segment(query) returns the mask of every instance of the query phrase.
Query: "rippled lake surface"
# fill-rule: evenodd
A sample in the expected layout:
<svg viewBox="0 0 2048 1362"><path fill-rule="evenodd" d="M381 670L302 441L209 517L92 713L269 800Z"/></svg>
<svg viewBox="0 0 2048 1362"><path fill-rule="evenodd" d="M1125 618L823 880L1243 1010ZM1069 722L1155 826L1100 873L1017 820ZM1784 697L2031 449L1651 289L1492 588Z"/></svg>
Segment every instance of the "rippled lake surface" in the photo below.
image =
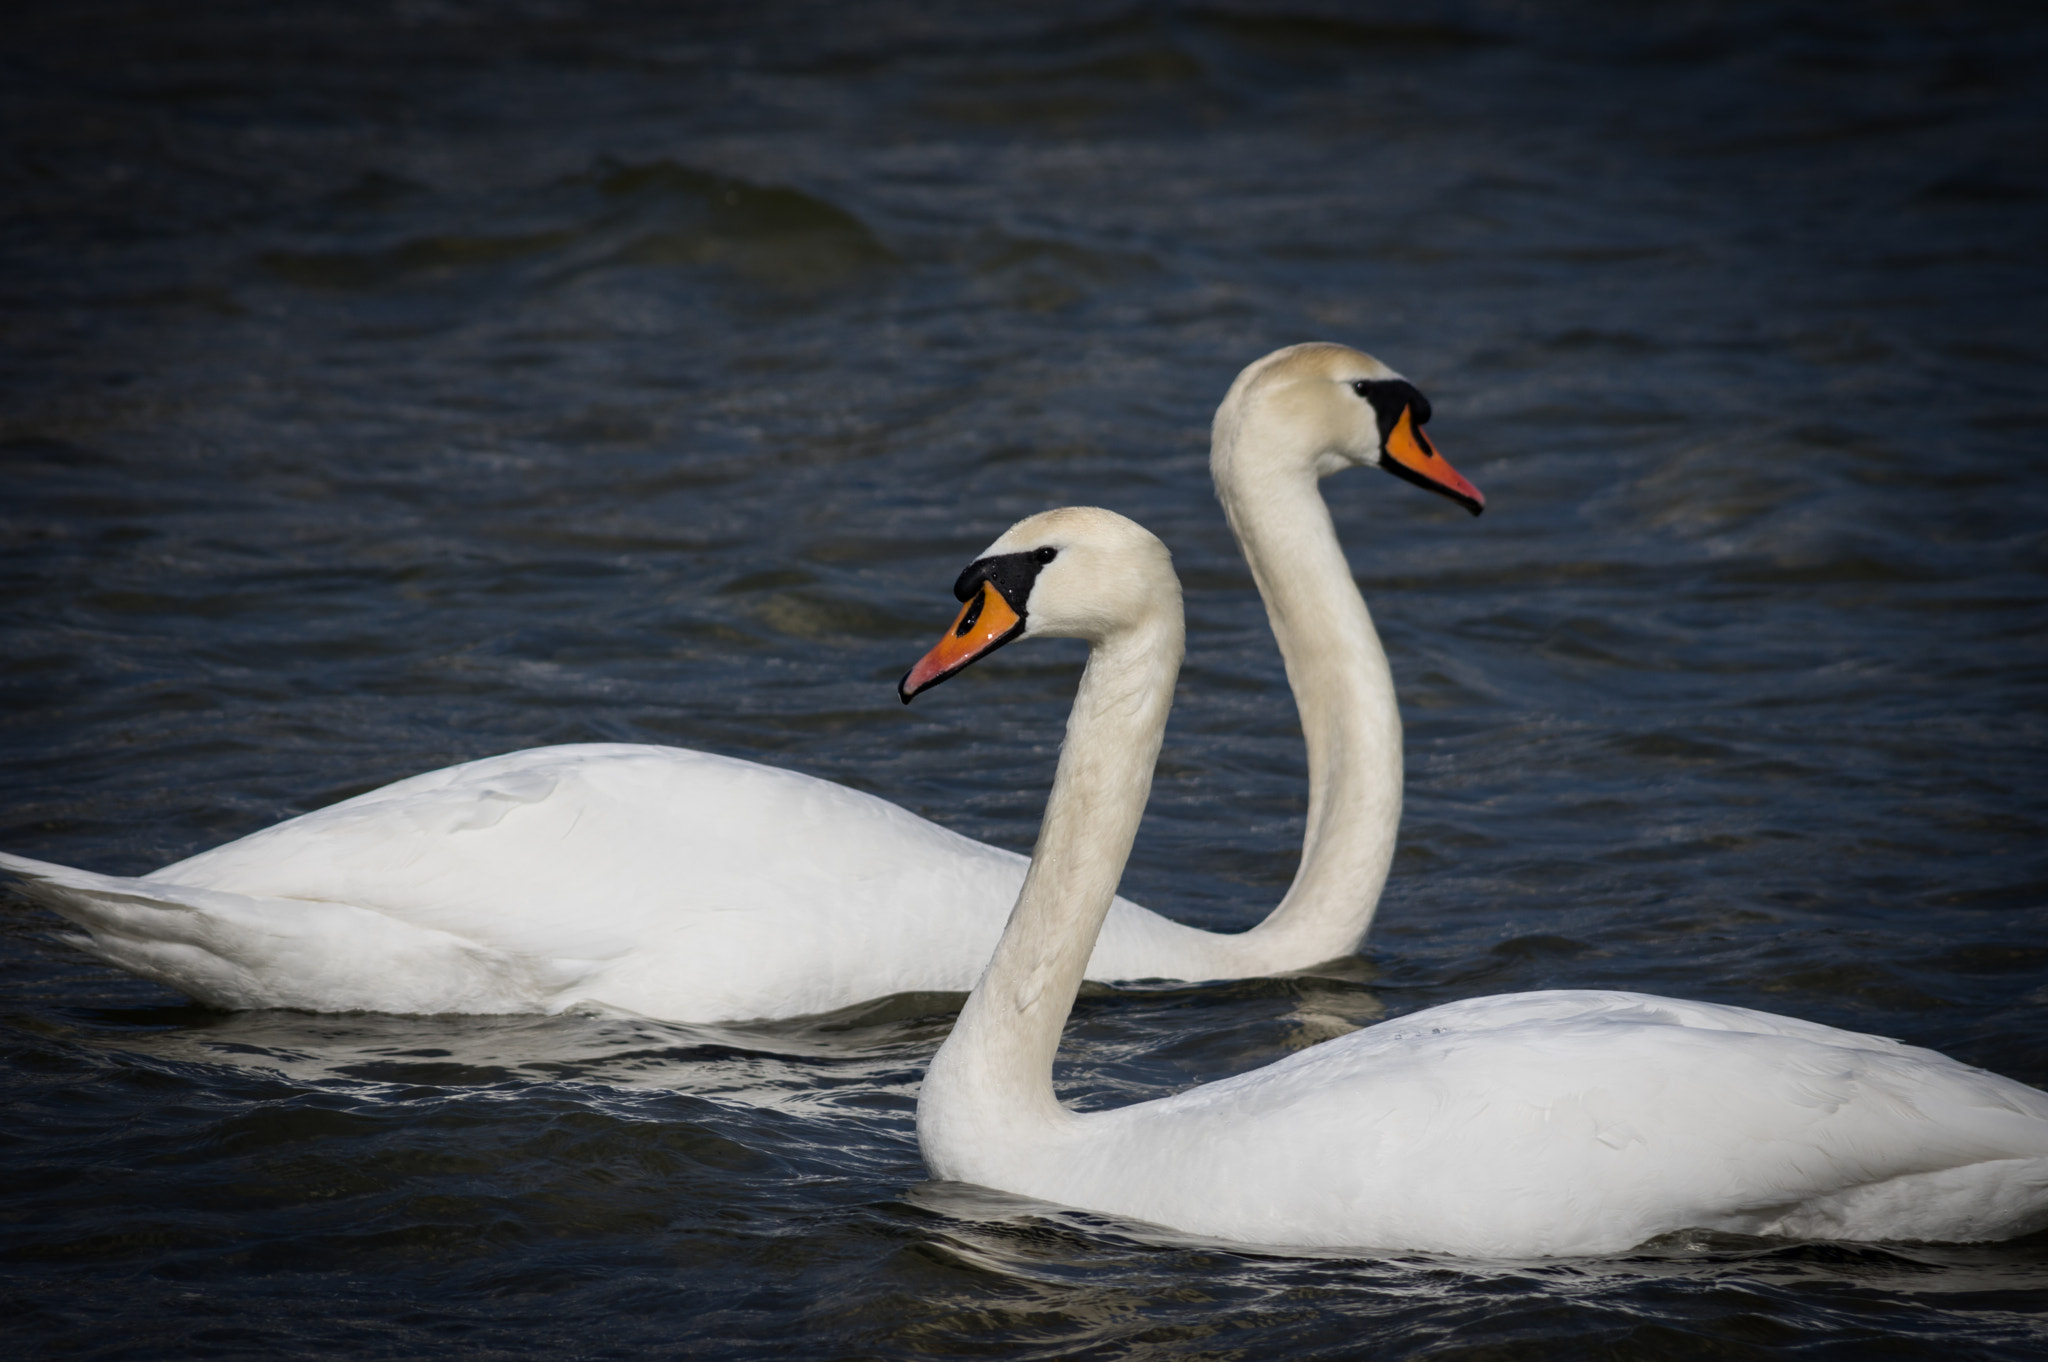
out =
<svg viewBox="0 0 2048 1362"><path fill-rule="evenodd" d="M2048 1087L2048 307L2048 18L2028 5L1181 5L28 3L0 34L0 392L0 847L132 874L421 769L544 742L651 741L752 757L872 790L970 835L1028 850L1080 658L1075 645L1014 650L909 711L891 685L949 618L953 574L1013 518L1060 503L1114 506L1165 538L1189 587L1190 659L1126 892L1205 927L1256 921L1292 876L1306 794L1286 681L1205 476L1207 418L1238 367L1281 343L1336 338L1378 353L1432 396L1438 446L1490 496L1483 519L1368 470L1324 484L1391 655L1408 727L1407 817L1381 916L1357 961L1307 978L1088 990L1060 1070L1070 1100L1111 1105L1246 1069L1373 1020L1488 991L1594 985L1698 996L1900 1037ZM911 1128L917 1082L959 999L911 996L799 1023L703 1028L604 1016L451 1019L215 1013L90 961L10 894L0 955L0 1308L16 1355L91 1357L2025 1358L2048 1345L2048 1237L1978 1247L1858 1246L1687 1237L1610 1260L1520 1263L1250 1252L925 1179Z"/></svg>

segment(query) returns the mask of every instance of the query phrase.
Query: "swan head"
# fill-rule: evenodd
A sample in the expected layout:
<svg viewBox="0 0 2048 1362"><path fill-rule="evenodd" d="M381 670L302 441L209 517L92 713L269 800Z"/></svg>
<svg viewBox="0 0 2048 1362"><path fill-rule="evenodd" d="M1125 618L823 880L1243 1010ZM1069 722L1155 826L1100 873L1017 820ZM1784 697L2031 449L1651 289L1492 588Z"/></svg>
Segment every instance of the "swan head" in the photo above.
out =
<svg viewBox="0 0 2048 1362"><path fill-rule="evenodd" d="M1026 637L1078 637L1096 646L1151 624L1179 624L1180 590L1167 549L1154 535L1129 519L1098 507L1069 507L1036 514L1012 526L961 572L952 589L963 606L943 639L901 679L897 690L904 704L1014 639Z"/></svg>
<svg viewBox="0 0 2048 1362"><path fill-rule="evenodd" d="M1221 491L1255 463L1305 466L1318 478L1354 466L1377 466L1405 480L1453 499L1477 516L1484 508L1485 497L1437 452L1423 429L1432 414L1427 398L1400 374L1360 351L1332 343L1306 343L1280 349L1250 364L1238 375L1217 412L1213 429L1212 470Z"/></svg>

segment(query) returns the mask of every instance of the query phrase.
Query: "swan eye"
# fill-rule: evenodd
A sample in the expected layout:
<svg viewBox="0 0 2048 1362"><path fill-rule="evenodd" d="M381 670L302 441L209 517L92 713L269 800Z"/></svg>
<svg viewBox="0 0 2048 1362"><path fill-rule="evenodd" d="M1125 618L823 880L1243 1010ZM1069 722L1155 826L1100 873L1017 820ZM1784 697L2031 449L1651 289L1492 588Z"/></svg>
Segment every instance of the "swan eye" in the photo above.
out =
<svg viewBox="0 0 2048 1362"><path fill-rule="evenodd" d="M1404 407L1412 410L1416 426L1426 424L1431 418L1432 410L1428 399L1410 383L1402 378L1376 380L1364 379L1351 381L1349 385L1355 394L1369 402L1374 408L1383 430L1391 430Z"/></svg>
<svg viewBox="0 0 2048 1362"><path fill-rule="evenodd" d="M1042 566L1051 562L1057 557L1058 549L1051 547L1041 547L1032 553L1032 560Z"/></svg>

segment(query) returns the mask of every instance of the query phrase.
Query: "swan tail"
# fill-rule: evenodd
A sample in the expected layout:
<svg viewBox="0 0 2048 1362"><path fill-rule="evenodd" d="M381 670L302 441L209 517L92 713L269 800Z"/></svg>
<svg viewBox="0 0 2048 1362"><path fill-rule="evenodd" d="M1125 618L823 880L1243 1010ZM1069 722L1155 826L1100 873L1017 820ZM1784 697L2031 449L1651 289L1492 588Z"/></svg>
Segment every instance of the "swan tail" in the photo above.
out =
<svg viewBox="0 0 2048 1362"><path fill-rule="evenodd" d="M573 986L606 962L524 958L353 905L319 900L269 898L148 879L105 875L0 852L0 869L14 874L23 895L85 930L64 939L110 964L175 989L206 1005L232 1010L278 1008L323 1011L502 1013L549 1012L574 1001Z"/></svg>

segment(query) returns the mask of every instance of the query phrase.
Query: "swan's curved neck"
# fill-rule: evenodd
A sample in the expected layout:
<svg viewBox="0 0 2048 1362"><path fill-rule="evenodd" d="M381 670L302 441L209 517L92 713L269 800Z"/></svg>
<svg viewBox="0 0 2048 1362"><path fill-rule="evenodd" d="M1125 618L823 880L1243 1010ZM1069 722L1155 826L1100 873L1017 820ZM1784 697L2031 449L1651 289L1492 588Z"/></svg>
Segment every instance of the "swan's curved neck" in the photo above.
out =
<svg viewBox="0 0 2048 1362"><path fill-rule="evenodd" d="M1149 792L1182 653L1182 618L1177 599L1155 619L1093 649L1079 686L1029 872L989 965L929 1068L918 1104L918 1131L928 1165L938 1176L1002 1186L982 1165L992 1158L1010 1160L1048 1149L1044 1134L1075 1119L1056 1101L1051 1070L1059 1039L1136 835Z"/></svg>
<svg viewBox="0 0 2048 1362"><path fill-rule="evenodd" d="M1256 421L1218 417L1212 461L1220 499L1261 593L1298 707L1307 750L1310 796L1301 863L1286 897L1262 924L1238 937L1247 965L1275 969L1297 968L1351 953L1367 932L1391 864L1400 815L1403 778L1402 730L1391 671L1307 459L1274 459L1259 443L1287 436Z"/></svg>

